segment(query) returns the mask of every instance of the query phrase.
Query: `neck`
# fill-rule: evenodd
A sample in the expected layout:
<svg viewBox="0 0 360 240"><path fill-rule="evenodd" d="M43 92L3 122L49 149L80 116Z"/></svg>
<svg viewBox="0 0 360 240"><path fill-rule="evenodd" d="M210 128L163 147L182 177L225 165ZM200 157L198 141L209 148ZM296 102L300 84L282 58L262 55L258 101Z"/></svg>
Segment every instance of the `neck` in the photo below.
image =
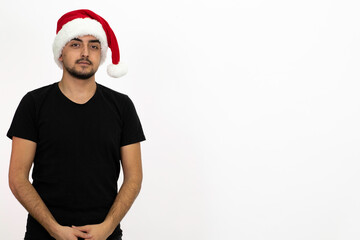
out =
<svg viewBox="0 0 360 240"><path fill-rule="evenodd" d="M88 79L81 79L72 77L72 76L64 71L62 78L59 83L59 86L63 93L67 94L70 96L78 97L80 98L84 97L91 96L95 93L96 89L95 75Z"/></svg>

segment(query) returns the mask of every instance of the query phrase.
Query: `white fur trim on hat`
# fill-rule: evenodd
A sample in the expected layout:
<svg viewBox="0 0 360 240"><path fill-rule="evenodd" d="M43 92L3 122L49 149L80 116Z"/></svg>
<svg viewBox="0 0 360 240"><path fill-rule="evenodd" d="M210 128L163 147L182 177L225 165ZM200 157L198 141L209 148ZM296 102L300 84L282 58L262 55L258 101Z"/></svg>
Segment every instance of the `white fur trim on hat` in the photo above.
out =
<svg viewBox="0 0 360 240"><path fill-rule="evenodd" d="M107 39L106 34L101 24L97 21L93 19L87 18L78 18L64 24L63 26L56 36L53 43L53 49L54 59L58 66L62 69L63 67L62 63L59 59L62 53L62 50L67 43L74 38L81 36L87 35L91 35L95 37L100 41L101 49L101 54L100 65L105 61L108 47Z"/></svg>
<svg viewBox="0 0 360 240"><path fill-rule="evenodd" d="M128 71L128 69L127 64L123 63L124 62L119 62L117 65L111 64L107 66L107 72L110 76L115 78L119 78L125 75Z"/></svg>

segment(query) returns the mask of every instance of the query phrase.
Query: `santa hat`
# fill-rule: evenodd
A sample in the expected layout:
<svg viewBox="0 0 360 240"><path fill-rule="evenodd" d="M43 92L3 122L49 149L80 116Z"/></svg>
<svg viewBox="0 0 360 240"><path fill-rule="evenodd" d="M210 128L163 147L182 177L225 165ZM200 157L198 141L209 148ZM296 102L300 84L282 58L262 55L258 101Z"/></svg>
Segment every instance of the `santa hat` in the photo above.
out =
<svg viewBox="0 0 360 240"><path fill-rule="evenodd" d="M66 13L58 20L56 33L57 34L53 43L53 50L55 62L62 70L63 66L59 58L61 56L62 50L67 43L74 38L86 35L91 35L95 37L100 41L101 47L101 54L100 65L105 61L108 47L111 49L112 55L112 64L108 65L107 72L111 77L118 78L124 76L127 72L128 69L126 64L120 61L120 54L116 36L104 18L89 10L85 9L81 9Z"/></svg>

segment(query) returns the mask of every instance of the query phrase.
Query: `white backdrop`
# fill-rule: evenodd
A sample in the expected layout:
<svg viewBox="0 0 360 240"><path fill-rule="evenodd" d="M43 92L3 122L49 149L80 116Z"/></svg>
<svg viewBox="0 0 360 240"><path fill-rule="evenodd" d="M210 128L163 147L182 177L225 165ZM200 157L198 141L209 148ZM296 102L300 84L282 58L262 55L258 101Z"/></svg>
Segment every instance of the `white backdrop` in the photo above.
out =
<svg viewBox="0 0 360 240"><path fill-rule="evenodd" d="M121 79L113 79L106 74L106 67L110 62L111 50L96 75L96 81L115 90L129 95L137 109L147 140L141 144L144 173L143 190L122 222L123 239L192 240L198 239L217 240L243 239L248 240L348 240L360 238L360 163L359 159L360 127L359 65L360 61L360 3L356 1L325 0L281 1L250 0L246 1L232 0L215 1L195 0L170 1L166 0L102 1L1 1L0 16L1 37L0 80L1 123L0 200L0 230L2 238L12 240L23 239L27 213L8 188L8 171L12 141L5 136L17 106L26 92L60 80L62 73L53 60L51 45L56 33L56 22L65 12L82 8L93 10L107 20L118 38L121 60L129 65L129 73Z"/></svg>

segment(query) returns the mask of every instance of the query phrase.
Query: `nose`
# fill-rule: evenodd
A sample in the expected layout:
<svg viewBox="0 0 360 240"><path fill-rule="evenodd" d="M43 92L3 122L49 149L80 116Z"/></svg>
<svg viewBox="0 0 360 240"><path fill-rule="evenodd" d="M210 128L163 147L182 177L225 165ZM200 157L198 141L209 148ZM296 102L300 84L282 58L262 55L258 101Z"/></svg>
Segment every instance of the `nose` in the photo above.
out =
<svg viewBox="0 0 360 240"><path fill-rule="evenodd" d="M89 50L87 46L83 46L81 53L82 57L86 57L86 59L89 55Z"/></svg>

